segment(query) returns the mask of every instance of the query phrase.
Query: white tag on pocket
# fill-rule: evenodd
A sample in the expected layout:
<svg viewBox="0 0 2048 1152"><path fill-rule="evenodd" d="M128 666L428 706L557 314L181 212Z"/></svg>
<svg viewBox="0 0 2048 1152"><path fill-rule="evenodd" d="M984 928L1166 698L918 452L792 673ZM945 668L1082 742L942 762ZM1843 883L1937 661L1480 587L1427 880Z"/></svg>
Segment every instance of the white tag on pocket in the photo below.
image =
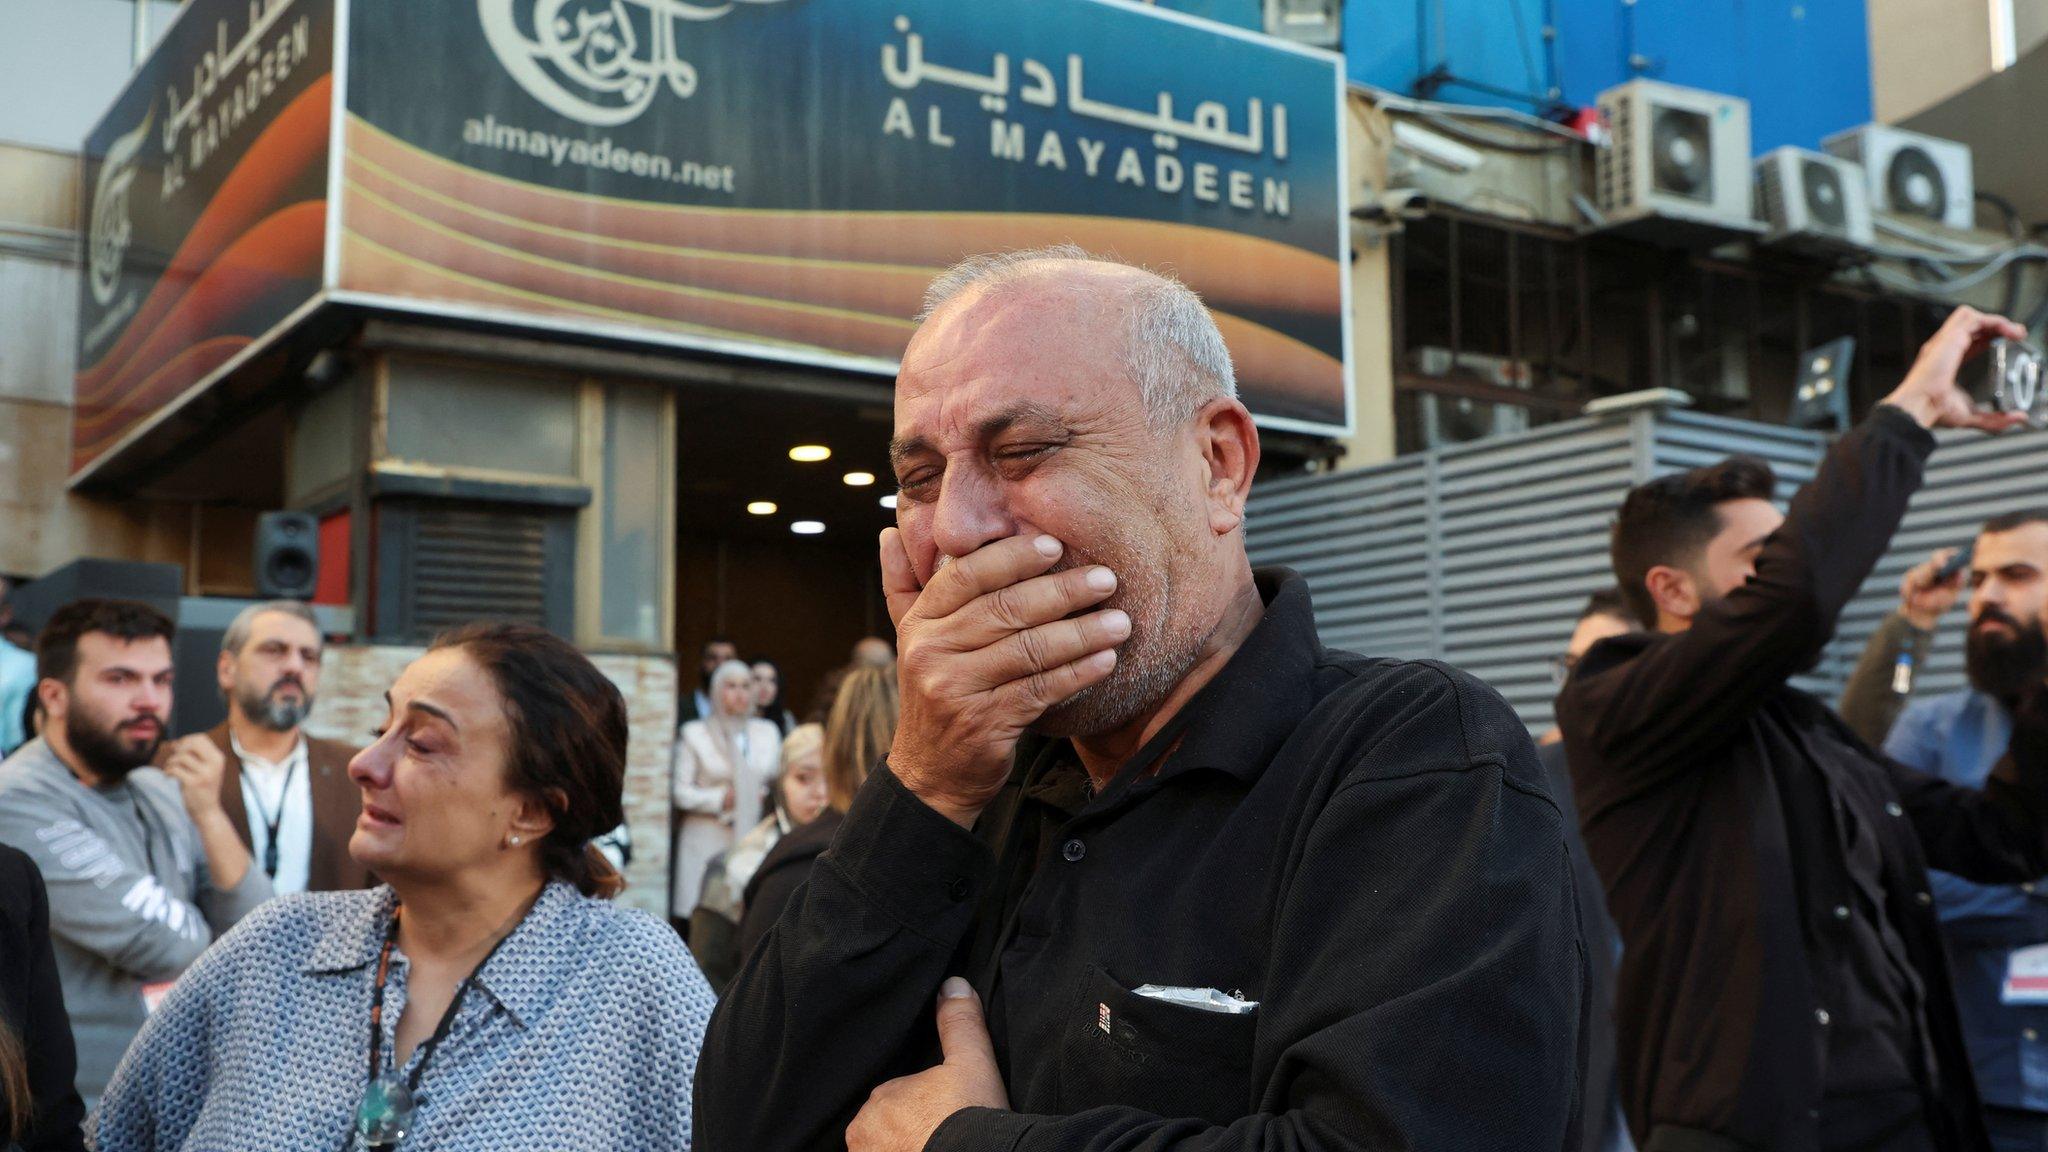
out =
<svg viewBox="0 0 2048 1152"><path fill-rule="evenodd" d="M1146 998L1211 1012L1236 1015L1252 1013L1258 1006L1258 1002L1246 1000L1213 988L1191 988L1162 986L1147 984L1133 990L1134 995Z"/></svg>
<svg viewBox="0 0 2048 1152"><path fill-rule="evenodd" d="M2031 1005L2048 1004L2048 943L2014 950L2009 957L2007 974L2003 983L2001 1000L2006 1004Z"/></svg>

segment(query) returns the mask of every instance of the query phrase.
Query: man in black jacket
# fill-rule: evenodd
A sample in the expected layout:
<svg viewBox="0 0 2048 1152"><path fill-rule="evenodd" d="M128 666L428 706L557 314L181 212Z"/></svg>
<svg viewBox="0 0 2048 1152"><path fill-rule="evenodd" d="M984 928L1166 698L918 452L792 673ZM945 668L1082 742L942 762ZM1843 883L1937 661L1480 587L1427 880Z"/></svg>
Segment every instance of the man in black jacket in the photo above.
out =
<svg viewBox="0 0 2048 1152"><path fill-rule="evenodd" d="M1924 347L1906 379L1864 423L1838 441L1784 517L1770 502L1774 480L1761 462L1737 460L1648 483L1630 493L1614 526L1615 574L1648 631L1605 641L1585 656L1558 706L1585 837L1625 943L1618 997L1620 1080L1632 1130L1647 1152L1983 1150L1989 1148L1945 968L1926 872L1929 864L1984 882L2028 880L2048 869L2048 707L2035 692L2005 759L1980 793L1911 771L1870 750L1821 702L1787 684L1818 659L1842 609L1886 549L1935 445L1931 427L2006 428L2020 419L1975 412L1954 381L1959 367L1994 337L2023 335L2012 322L1960 309Z"/></svg>
<svg viewBox="0 0 2048 1152"><path fill-rule="evenodd" d="M1553 1152L1574 1147L1583 1058L1584 962L1560 808L1546 793L1528 734L1497 694L1443 665L1367 659L1322 648L1302 579L1249 567L1240 526L1259 447L1215 325L1192 292L1150 273L1060 250L974 260L938 279L896 385L898 526L883 534L883 583L898 630L903 716L889 756L859 791L833 843L718 1006L699 1063L694 1120L700 1146L721 1151L852 1148L854 1152L1244 1149Z"/></svg>

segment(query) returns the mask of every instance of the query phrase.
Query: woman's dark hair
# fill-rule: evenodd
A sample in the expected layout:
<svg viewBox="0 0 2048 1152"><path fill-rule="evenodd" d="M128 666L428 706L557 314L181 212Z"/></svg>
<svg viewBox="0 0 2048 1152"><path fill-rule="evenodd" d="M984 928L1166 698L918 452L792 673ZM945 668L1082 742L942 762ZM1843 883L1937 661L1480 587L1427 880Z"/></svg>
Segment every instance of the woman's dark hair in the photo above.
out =
<svg viewBox="0 0 2048 1152"><path fill-rule="evenodd" d="M553 813L555 825L540 845L542 863L551 876L571 883L586 895L610 899L624 889L624 879L590 841L624 823L622 797L628 742L627 708L620 690L576 648L543 628L524 624L479 622L438 635L429 650L460 649L487 673L504 701L511 733L508 773L512 787L540 799Z"/></svg>
<svg viewBox="0 0 2048 1152"><path fill-rule="evenodd" d="M786 688L780 666L773 660L764 656L755 656L744 661L750 669L758 665L766 665L775 671L777 689L773 699L763 707L763 717L775 723L780 732L786 707L785 700Z"/></svg>
<svg viewBox="0 0 2048 1152"><path fill-rule="evenodd" d="M58 609L45 624L36 641L37 679L57 679L70 686L77 669L77 650L80 639L86 634L101 633L125 642L156 638L172 641L176 628L169 618L150 605L130 600L94 598L75 601Z"/></svg>
<svg viewBox="0 0 2048 1152"><path fill-rule="evenodd" d="M4 1021L0 1021L0 1141L11 1147L26 1135L35 1113L34 1101L27 1073L27 1056L20 1038Z"/></svg>

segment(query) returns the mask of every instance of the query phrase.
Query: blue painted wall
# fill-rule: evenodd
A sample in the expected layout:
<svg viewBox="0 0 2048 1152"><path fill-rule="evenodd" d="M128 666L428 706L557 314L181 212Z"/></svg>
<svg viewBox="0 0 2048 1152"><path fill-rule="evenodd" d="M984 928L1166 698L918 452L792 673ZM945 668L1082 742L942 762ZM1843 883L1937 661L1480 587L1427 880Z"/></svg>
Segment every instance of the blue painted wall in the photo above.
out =
<svg viewBox="0 0 2048 1152"><path fill-rule="evenodd" d="M1260 0L1152 0L1158 7L1167 8L1246 29L1259 30L1263 28L1263 5Z"/></svg>
<svg viewBox="0 0 2048 1152"><path fill-rule="evenodd" d="M1743 96L1752 103L1753 146L1759 152L1788 143L1814 148L1824 135L1871 119L1866 11L1863 0L1638 0L1632 10L1620 0L1424 0L1347 0L1344 34L1349 73L1357 81L1409 93L1418 74L1444 63L1459 77L1537 97L1544 96L1547 79L1541 31L1549 8L1558 28L1555 75L1563 101L1591 106L1600 91L1638 75ZM1462 102L1528 107L1528 103L1450 86L1438 98ZM1631 70L1630 55L1642 57L1643 71Z"/></svg>

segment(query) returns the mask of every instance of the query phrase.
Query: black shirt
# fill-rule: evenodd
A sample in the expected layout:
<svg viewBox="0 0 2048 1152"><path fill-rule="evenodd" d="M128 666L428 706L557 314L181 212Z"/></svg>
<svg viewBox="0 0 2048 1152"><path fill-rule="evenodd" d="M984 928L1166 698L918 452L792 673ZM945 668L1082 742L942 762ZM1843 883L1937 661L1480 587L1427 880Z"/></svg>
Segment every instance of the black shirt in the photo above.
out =
<svg viewBox="0 0 2048 1152"><path fill-rule="evenodd" d="M845 1127L877 1083L935 1065L934 995L947 975L968 976L983 998L1013 1112L966 1108L946 1120L928 1145L932 1150L1412 1148L1538 1152L1574 1147L1583 1056L1585 963L1560 810L1547 793L1526 730L1495 692L1443 665L1366 659L1320 647L1305 583L1279 571L1258 577L1267 613L1230 662L1095 796L1062 740L1020 746L1011 782L969 834L924 805L883 766L864 784L834 842L717 1008L700 1058L694 1120L703 1147L760 1151L841 1147ZM1137 994L1143 985L1217 990L1258 1004L1249 1014L1214 1013Z"/></svg>
<svg viewBox="0 0 2048 1152"><path fill-rule="evenodd" d="M1862 1152L1935 1122L1929 1107L1940 1079L1926 1024L1926 991L1890 909L1910 905L1912 893L1896 891L1884 872L1880 838L1885 824L1896 821L1886 807L1902 812L1880 775L1862 768L1870 753L1837 737L1833 726L1815 721L1785 732L1788 742L1801 751L1806 764L1779 779L1795 871L1801 874L1800 893L1831 891L1844 895L1829 907L1802 909L1802 923L1825 938L1808 942L1807 961L1813 986L1828 1017L1818 1145L1825 1152Z"/></svg>
<svg viewBox="0 0 2048 1152"><path fill-rule="evenodd" d="M1572 860L1577 906L1585 930L1591 998L1588 1024L1581 1152L1603 1152L1623 1146L1624 1124L1616 1097L1615 998L1615 968L1621 947L1619 935L1605 909L1605 892L1580 837L1569 772L1561 742L1538 746L1539 759L1550 792L1564 810L1567 821L1567 843Z"/></svg>
<svg viewBox="0 0 2048 1152"><path fill-rule="evenodd" d="M1830 448L1815 479L1795 496L1785 524L1763 544L1752 580L1699 613L1685 633L1627 635L1594 646L1561 693L1558 705L1586 846L1608 889L1608 908L1625 938L1617 995L1619 1074L1625 1109L1639 1145L1663 1129L1672 1145L1801 1151L1859 1139L1843 1127L1891 1108L1904 1140L1949 1149L1988 1149L1928 887L1927 864L1985 883L2026 881L2048 868L2048 739L2028 735L2048 717L2017 718L2012 749L1978 792L1911 770L1866 747L1827 706L1787 684L1819 658L1842 610L1888 547L1935 440L1898 409L1883 407ZM1910 1115L1922 1093L1929 1095L1926 1124ZM1883 1100L1852 1101L1867 1086ZM1844 1016L1854 1036L1835 1037Z"/></svg>
<svg viewBox="0 0 2048 1152"><path fill-rule="evenodd" d="M0 844L0 1021L14 1031L26 1054L28 1083L35 1113L20 1144L24 1152L81 1152L85 1147L82 1127L86 1109L75 1087L76 1064L74 1044L49 933L47 893L39 869L26 854ZM0 1103L0 1139L5 1139L12 1122L4 1105Z"/></svg>
<svg viewBox="0 0 2048 1152"><path fill-rule="evenodd" d="M816 818L781 837L770 849L743 890L743 911L737 935L738 952L742 960L754 950L784 912L790 900L808 878L817 859L828 846L843 819L843 814L828 807Z"/></svg>

